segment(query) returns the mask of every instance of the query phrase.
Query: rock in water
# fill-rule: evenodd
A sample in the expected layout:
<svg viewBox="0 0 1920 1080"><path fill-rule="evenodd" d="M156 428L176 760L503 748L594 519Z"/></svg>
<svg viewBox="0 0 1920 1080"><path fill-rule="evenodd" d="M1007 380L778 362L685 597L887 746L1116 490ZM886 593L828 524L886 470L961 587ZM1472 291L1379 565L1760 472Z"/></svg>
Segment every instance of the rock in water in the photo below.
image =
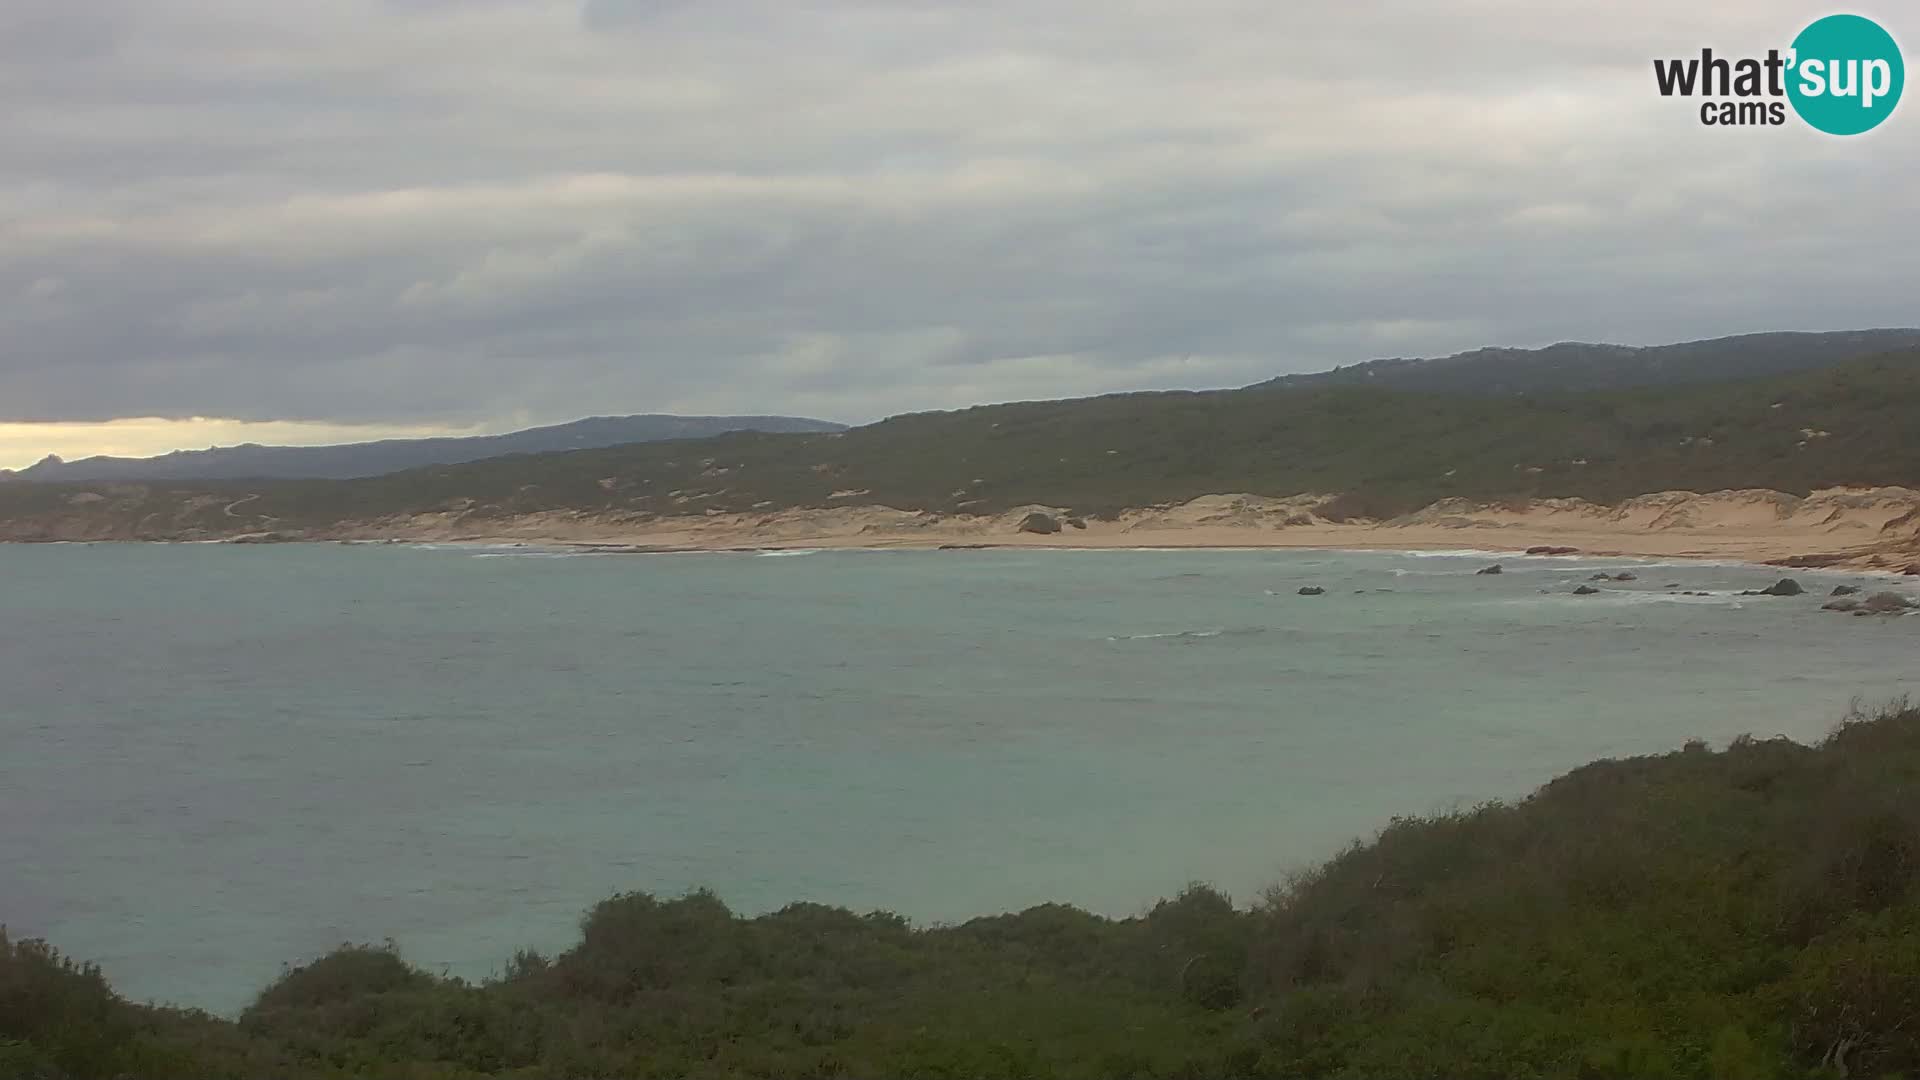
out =
<svg viewBox="0 0 1920 1080"><path fill-rule="evenodd" d="M1477 575L1498 575L1504 572L1501 565L1496 563L1475 571Z"/></svg>
<svg viewBox="0 0 1920 1080"><path fill-rule="evenodd" d="M1316 596L1323 595L1325 591L1323 587L1309 585L1298 588L1298 595L1307 596Z"/></svg>
<svg viewBox="0 0 1920 1080"><path fill-rule="evenodd" d="M1051 515L1035 511L1025 516L1018 525L1018 531L1025 533L1042 534L1042 535L1059 533L1061 529L1061 523Z"/></svg>
<svg viewBox="0 0 1920 1080"><path fill-rule="evenodd" d="M1573 594L1582 596L1598 594L1601 591L1589 585L1582 584L1573 590Z"/></svg>
<svg viewBox="0 0 1920 1080"><path fill-rule="evenodd" d="M1900 594L1889 592L1878 592L1863 601L1855 598L1849 597L1830 600L1823 606L1823 610L1866 616L1879 615L1901 615L1920 607L1920 603Z"/></svg>
<svg viewBox="0 0 1920 1080"><path fill-rule="evenodd" d="M1858 586L1841 584L1834 587L1830 595L1834 597L1851 596L1859 593L1862 589Z"/></svg>
<svg viewBox="0 0 1920 1080"><path fill-rule="evenodd" d="M1628 582L1637 580L1637 575L1629 572L1621 572L1613 576L1612 580L1619 582Z"/></svg>
<svg viewBox="0 0 1920 1080"><path fill-rule="evenodd" d="M1805 591L1796 580L1789 578L1782 578L1764 590L1759 590L1755 595L1763 595L1787 597L1800 595Z"/></svg>

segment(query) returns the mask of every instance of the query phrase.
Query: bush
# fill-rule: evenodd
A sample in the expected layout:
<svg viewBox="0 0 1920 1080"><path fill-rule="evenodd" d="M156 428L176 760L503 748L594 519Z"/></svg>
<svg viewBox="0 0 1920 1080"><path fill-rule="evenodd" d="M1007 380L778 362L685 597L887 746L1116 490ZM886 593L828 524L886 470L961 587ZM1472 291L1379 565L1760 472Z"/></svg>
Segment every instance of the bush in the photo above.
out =
<svg viewBox="0 0 1920 1080"><path fill-rule="evenodd" d="M1749 739L1579 768L1518 802L1395 822L1242 911L1220 892L1197 884L1127 920L1052 904L948 927L914 928L899 918L803 903L748 919L705 891L667 901L639 892L612 897L586 913L578 944L551 961L523 952L486 986L433 978L408 966L391 947L348 946L282 975L237 1024L121 1002L96 971L35 942L0 941L0 1078L240 1078L646 1076L883 1076L1739 1077L1920 1074L1920 848L1911 796L1920 780L1920 711L1900 708L1847 721L1817 748Z"/></svg>

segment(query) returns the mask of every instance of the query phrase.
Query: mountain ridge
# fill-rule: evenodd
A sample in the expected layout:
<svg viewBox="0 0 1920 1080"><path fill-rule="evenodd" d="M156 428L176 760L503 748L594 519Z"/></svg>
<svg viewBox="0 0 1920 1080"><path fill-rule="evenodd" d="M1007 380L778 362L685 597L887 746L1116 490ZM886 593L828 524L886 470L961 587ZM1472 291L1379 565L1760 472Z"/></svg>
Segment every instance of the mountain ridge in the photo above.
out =
<svg viewBox="0 0 1920 1080"><path fill-rule="evenodd" d="M1464 397L1534 397L1696 385L1818 370L1871 356L1920 348L1920 328L1875 328L1824 332L1773 331L1648 346L1564 341L1536 349L1489 346L1441 357L1376 359L1324 371L1284 375L1236 389L1134 392L1067 399L903 413L859 428L823 421L785 416L676 416L661 414L593 417L497 435L384 440L313 447L241 445L179 451L147 458L95 457L66 461L52 455L20 471L0 470L0 482L78 483L371 478L431 466L463 464L501 456L597 449L631 443L712 437L740 430L781 434L862 431L942 416L965 416L983 409L1029 406L1067 406L1116 399L1214 395L1276 390L1312 391L1343 387L1366 387Z"/></svg>
<svg viewBox="0 0 1920 1080"><path fill-rule="evenodd" d="M171 481L250 479L357 479L435 465L451 465L508 455L599 448L627 443L706 437L744 430L784 433L826 433L845 430L845 425L812 419L782 416L680 416L667 413L588 417L560 424L539 426L495 435L392 439L313 446L282 446L248 443L197 450L182 450L146 458L96 456L69 461L52 454L26 469L0 472L0 480L55 483Z"/></svg>
<svg viewBox="0 0 1920 1080"><path fill-rule="evenodd" d="M1488 346L1440 357L1382 358L1317 372L1284 375L1252 385L1263 387L1288 388L1351 384L1384 386L1397 389L1478 395L1571 393L1678 385L1785 374L1825 367L1873 354L1920 346L1920 328L1874 328L1826 332L1768 331L1649 346L1564 341L1534 349Z"/></svg>

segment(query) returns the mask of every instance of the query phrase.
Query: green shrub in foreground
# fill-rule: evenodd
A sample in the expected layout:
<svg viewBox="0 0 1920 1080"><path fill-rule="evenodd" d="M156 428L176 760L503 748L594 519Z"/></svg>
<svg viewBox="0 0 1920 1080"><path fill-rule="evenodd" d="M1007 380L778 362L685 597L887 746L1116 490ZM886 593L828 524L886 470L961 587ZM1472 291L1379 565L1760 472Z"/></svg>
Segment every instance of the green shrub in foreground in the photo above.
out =
<svg viewBox="0 0 1920 1080"><path fill-rule="evenodd" d="M93 970L39 943L0 939L0 1078L189 1077L868 1077L1783 1077L1920 1075L1920 748L1920 712L1902 707L1846 722L1818 747L1743 738L1717 754L1696 743L1668 755L1586 765L1518 802L1401 820L1242 909L1202 885L1119 921L1054 904L944 927L914 928L898 917L801 904L749 919L705 891L674 899L623 893L589 910L577 945L553 958L521 952L498 978L478 986L417 971L391 947L348 946L284 973L237 1022L123 1002Z"/></svg>

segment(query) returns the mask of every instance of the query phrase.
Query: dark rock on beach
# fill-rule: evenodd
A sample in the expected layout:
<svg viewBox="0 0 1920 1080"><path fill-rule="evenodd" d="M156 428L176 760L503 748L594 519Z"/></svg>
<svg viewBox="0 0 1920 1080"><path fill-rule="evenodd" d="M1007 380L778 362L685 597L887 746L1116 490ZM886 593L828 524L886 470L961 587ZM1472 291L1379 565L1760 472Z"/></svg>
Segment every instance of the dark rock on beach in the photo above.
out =
<svg viewBox="0 0 1920 1080"><path fill-rule="evenodd" d="M1598 594L1601 591L1589 585L1582 584L1573 590L1573 594L1582 596Z"/></svg>
<svg viewBox="0 0 1920 1080"><path fill-rule="evenodd" d="M1526 549L1525 554L1530 555L1542 555L1555 556L1577 554L1579 549L1566 546L1539 545Z"/></svg>
<svg viewBox="0 0 1920 1080"><path fill-rule="evenodd" d="M1836 585L1829 595L1836 597L1849 596L1857 594L1862 591L1860 587L1851 585L1842 584Z"/></svg>
<svg viewBox="0 0 1920 1080"><path fill-rule="evenodd" d="M1501 564L1496 563L1480 569L1476 571L1476 575L1498 575L1504 572Z"/></svg>
<svg viewBox="0 0 1920 1080"><path fill-rule="evenodd" d="M1847 554L1842 553L1795 554L1783 559L1769 560L1770 565L1793 568L1821 568L1835 565L1849 558Z"/></svg>
<svg viewBox="0 0 1920 1080"><path fill-rule="evenodd" d="M1741 595L1756 596L1767 596L1788 597L1801 595L1805 590L1794 578L1782 578L1766 589L1742 591Z"/></svg>
<svg viewBox="0 0 1920 1080"><path fill-rule="evenodd" d="M1022 519L1018 526L1019 532L1045 535L1058 533L1062 530L1060 522L1050 514L1036 511L1028 514Z"/></svg>

